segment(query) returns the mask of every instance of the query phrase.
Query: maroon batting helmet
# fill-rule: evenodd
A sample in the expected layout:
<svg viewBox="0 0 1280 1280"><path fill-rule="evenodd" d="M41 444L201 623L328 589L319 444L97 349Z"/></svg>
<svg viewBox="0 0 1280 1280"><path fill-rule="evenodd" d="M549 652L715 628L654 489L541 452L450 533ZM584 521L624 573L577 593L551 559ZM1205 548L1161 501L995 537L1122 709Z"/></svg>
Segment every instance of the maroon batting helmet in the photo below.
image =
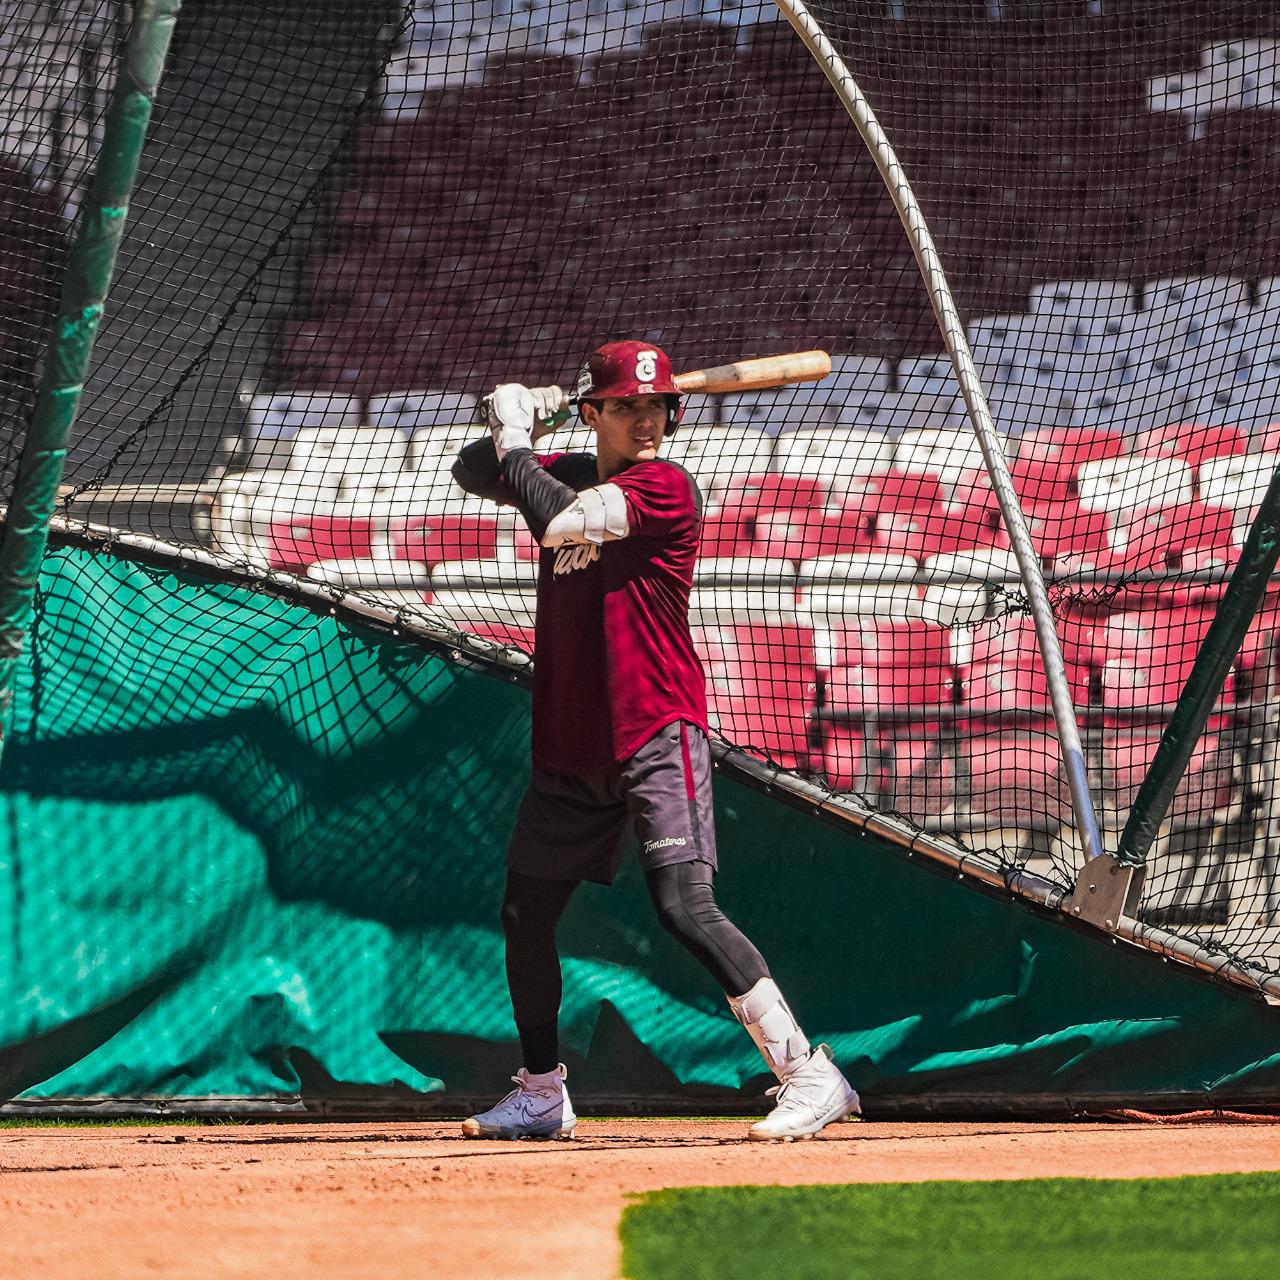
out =
<svg viewBox="0 0 1280 1280"><path fill-rule="evenodd" d="M682 412L681 394L674 381L668 356L654 344L631 340L606 343L592 353L579 372L574 393L579 402L657 394L665 396L668 402L668 431L679 423Z"/></svg>

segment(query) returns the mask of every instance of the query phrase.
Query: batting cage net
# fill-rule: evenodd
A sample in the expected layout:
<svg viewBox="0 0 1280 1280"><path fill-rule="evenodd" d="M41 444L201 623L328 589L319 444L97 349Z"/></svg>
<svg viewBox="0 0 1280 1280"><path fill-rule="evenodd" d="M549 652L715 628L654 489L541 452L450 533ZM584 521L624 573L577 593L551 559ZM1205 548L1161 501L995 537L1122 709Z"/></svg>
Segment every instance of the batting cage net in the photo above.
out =
<svg viewBox="0 0 1280 1280"><path fill-rule="evenodd" d="M727 747L1000 868L1020 867L1069 890L1083 861L1027 593L922 275L884 179L821 68L776 7L751 0L442 0L414 5L340 0L188 0L182 8L59 498L57 535L19 693L10 752L58 735L139 732L251 704L281 641L272 601L224 632L218 611L176 610L164 560L323 610L352 603L516 673L532 655L537 545L514 513L461 492L449 471L459 447L478 436L477 399L502 381L571 388L584 355L605 341L631 337L666 349L678 372L812 348L832 353L830 377L740 394L690 395L664 454L695 476L706 508L691 612L718 739ZM1106 848L1114 848L1280 459L1280 39L1271 5L1230 0L814 1L812 12L881 122L937 245L1046 579ZM48 3L3 4L0 159L0 479L11 486L42 367L42 353L131 7L106 0ZM1140 918L1261 974L1280 974L1275 594L1255 613L1152 847ZM124 595L72 581L109 555L156 565ZM341 716L352 741L380 726L378 700L353 696ZM538 448L591 451L590 431L571 421ZM223 645L225 685L182 686ZM110 659L120 641L134 654L127 681ZM55 659L72 678L40 681Z"/></svg>

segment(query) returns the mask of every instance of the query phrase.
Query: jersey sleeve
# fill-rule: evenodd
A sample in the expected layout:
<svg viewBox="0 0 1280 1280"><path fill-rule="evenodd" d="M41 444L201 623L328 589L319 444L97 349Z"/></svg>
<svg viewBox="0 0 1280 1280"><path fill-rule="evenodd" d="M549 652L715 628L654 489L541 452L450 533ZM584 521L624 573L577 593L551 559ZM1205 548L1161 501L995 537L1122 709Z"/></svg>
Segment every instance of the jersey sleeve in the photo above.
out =
<svg viewBox="0 0 1280 1280"><path fill-rule="evenodd" d="M697 521L701 515L701 497L693 477L681 467L667 462L659 461L637 464L612 477L610 483L622 489L626 498L631 536L662 537Z"/></svg>

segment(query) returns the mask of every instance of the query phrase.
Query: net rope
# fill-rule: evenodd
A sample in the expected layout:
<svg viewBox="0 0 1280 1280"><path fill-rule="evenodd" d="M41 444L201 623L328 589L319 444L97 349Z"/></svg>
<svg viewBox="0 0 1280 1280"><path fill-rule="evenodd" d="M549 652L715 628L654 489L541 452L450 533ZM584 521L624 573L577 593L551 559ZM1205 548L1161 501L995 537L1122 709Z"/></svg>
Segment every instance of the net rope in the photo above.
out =
<svg viewBox="0 0 1280 1280"><path fill-rule="evenodd" d="M475 400L499 381L569 384L587 351L614 337L660 342L681 370L816 346L833 353L831 379L768 392L693 398L665 454L691 470L708 503L691 616L706 668L715 730L723 741L1007 867L1022 866L1067 889L1081 865L1034 633L993 496L909 246L871 159L815 63L772 6L686 0L426 4L192 0L184 7L65 481L60 514L275 573L264 590L313 590L393 608L407 625L531 654L536 547L515 516L460 493L448 474L454 453L477 434ZM1280 455L1280 236L1273 214L1280 177L1280 35L1266 5L1238 2L916 3L817 0L811 11L848 64L898 152L943 258L1047 577L1103 826L1112 848ZM95 151L127 4L3 5L0 162L0 481L11 484L75 210ZM1141 918L1262 972L1280 973L1274 594L1255 621L1153 851ZM547 448L591 450L590 433L568 427Z"/></svg>

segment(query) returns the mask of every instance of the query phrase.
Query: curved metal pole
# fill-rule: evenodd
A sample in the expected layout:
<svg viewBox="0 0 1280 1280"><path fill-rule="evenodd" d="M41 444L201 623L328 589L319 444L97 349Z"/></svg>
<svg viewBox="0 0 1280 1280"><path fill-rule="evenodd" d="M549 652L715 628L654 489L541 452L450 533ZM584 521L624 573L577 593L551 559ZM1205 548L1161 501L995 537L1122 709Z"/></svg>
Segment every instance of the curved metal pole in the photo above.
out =
<svg viewBox="0 0 1280 1280"><path fill-rule="evenodd" d="M775 0L779 8L822 69L867 146L903 224L927 290L1008 531L1036 629L1077 828L1087 862L1104 853L1089 785L1079 730L1041 565L1035 552L945 272L913 190L879 122L842 59L801 0Z"/></svg>

